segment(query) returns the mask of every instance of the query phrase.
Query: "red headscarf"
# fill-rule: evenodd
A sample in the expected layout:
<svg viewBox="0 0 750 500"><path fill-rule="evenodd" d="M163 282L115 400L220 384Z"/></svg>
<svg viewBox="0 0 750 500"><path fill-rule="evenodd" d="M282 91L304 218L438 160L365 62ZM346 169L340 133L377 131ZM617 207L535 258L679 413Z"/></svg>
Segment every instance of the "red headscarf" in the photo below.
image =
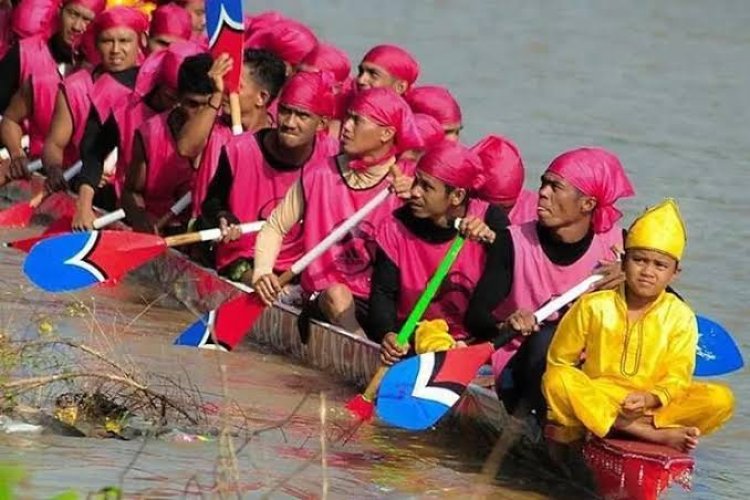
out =
<svg viewBox="0 0 750 500"><path fill-rule="evenodd" d="M52 35L57 28L57 18L59 10L61 4L60 0L22 0L13 9L11 17L11 27L18 38L26 38L37 35L43 36L46 38Z"/></svg>
<svg viewBox="0 0 750 500"><path fill-rule="evenodd" d="M470 148L481 158L485 178L485 182L479 189L481 198L488 202L502 206L510 206L514 205L523 187L524 177L524 166L518 149L514 143L504 137L493 135L489 135Z"/></svg>
<svg viewBox="0 0 750 500"><path fill-rule="evenodd" d="M201 45L188 40L171 43L168 48L152 54L146 58L139 71L134 91L143 98L159 84L165 85L177 91L179 71L183 61L188 57L205 52Z"/></svg>
<svg viewBox="0 0 750 500"><path fill-rule="evenodd" d="M473 191L475 187L483 183L482 168L481 160L476 154L461 144L450 141L445 141L427 151L417 164L417 170L432 176L451 186L469 191Z"/></svg>
<svg viewBox="0 0 750 500"><path fill-rule="evenodd" d="M416 125L423 143L422 150L428 150L445 141L445 133L440 123L433 117L427 114L419 113L414 113L414 117Z"/></svg>
<svg viewBox="0 0 750 500"><path fill-rule="evenodd" d="M422 148L422 141L416 126L413 114L403 98L390 88L373 88L357 93L349 107L350 111L365 117L381 126L395 128L395 144L397 153L412 149Z"/></svg>
<svg viewBox="0 0 750 500"><path fill-rule="evenodd" d="M168 4L157 8L154 12L153 11L149 33L151 37L164 35L173 36L183 40L189 40L192 35L192 20L189 13L183 8L174 4Z"/></svg>
<svg viewBox="0 0 750 500"><path fill-rule="evenodd" d="M95 41L103 31L114 28L128 28L132 30L139 36L146 33L149 27L148 17L141 11L135 8L118 6L104 11L96 17L94 21L89 25Z"/></svg>
<svg viewBox="0 0 750 500"><path fill-rule="evenodd" d="M433 116L445 128L454 128L460 126L462 122L462 116L460 108L456 100L446 88L439 86L430 86L415 87L405 94L405 99L415 113L423 113Z"/></svg>
<svg viewBox="0 0 750 500"><path fill-rule="evenodd" d="M586 147L568 151L555 158L546 171L558 175L585 194L594 198L597 202L592 219L592 228L597 233L602 233L611 229L623 215L614 205L620 198L633 196L635 192L629 179L618 158L612 153L602 148Z"/></svg>
<svg viewBox="0 0 750 500"><path fill-rule="evenodd" d="M324 43L319 43L301 62L301 66L303 66L303 70L310 70L311 68L318 71L329 71L335 78L336 82L345 82L350 77L351 69L351 64L347 54L342 50L332 45Z"/></svg>
<svg viewBox="0 0 750 500"><path fill-rule="evenodd" d="M306 26L296 21L290 20L282 20L263 29L254 32L245 40L245 48L263 49L273 53L286 62L293 66L298 65L308 53L316 47L318 42L313 32Z"/></svg>
<svg viewBox="0 0 750 500"><path fill-rule="evenodd" d="M311 73L307 72L300 72L291 77L284 85L278 99L279 104L303 109L320 116L329 118L333 116L335 111L335 101L332 88L333 78L328 72Z"/></svg>
<svg viewBox="0 0 750 500"><path fill-rule="evenodd" d="M406 50L394 45L379 45L369 50L364 57L362 62L367 62L380 67L396 78L406 81L409 87L413 85L419 76L420 68L419 64Z"/></svg>

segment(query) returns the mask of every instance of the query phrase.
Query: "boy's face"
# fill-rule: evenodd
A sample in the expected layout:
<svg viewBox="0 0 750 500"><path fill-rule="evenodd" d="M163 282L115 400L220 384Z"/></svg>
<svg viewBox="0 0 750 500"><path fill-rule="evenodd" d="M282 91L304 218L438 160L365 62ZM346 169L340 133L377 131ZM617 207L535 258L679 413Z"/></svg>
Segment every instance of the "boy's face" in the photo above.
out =
<svg viewBox="0 0 750 500"><path fill-rule="evenodd" d="M655 298L678 276L680 271L678 263L675 259L663 253L657 251L641 249L628 249L623 264L627 286L630 292L641 298Z"/></svg>

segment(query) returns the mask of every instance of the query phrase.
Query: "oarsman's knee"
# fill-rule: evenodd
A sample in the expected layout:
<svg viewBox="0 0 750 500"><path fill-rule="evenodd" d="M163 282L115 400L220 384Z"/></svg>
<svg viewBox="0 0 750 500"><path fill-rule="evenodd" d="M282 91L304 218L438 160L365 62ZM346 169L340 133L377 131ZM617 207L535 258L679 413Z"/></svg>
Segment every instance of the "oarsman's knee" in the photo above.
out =
<svg viewBox="0 0 750 500"><path fill-rule="evenodd" d="M331 286L322 293L320 299L320 305L326 315L330 318L335 318L339 316L348 309L354 306L354 298L350 290L346 285L337 283Z"/></svg>

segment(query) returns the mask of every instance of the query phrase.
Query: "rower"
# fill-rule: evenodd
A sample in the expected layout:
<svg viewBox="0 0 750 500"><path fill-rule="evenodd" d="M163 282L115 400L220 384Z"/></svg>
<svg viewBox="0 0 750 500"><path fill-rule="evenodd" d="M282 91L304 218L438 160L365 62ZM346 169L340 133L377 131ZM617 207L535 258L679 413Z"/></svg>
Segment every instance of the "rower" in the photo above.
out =
<svg viewBox="0 0 750 500"><path fill-rule="evenodd" d="M152 53L165 49L173 42L190 40L192 35L192 22L191 17L187 10L174 4L168 4L156 8L152 14L149 32L148 51Z"/></svg>
<svg viewBox="0 0 750 500"><path fill-rule="evenodd" d="M27 165L29 160L20 143L24 134L23 122L28 120L29 152L30 157L41 157L46 133L49 129L58 86L64 77L74 70L73 45L80 37L93 17L103 10L105 5L103 0L71 0L64 3L59 15L59 30L48 40L41 35L20 40L9 52L0 64L3 83L0 87L0 107L4 118L0 124L0 141L8 150L11 159L9 171L12 178L28 177Z"/></svg>
<svg viewBox="0 0 750 500"><path fill-rule="evenodd" d="M587 430L602 438L614 430L638 439L666 445L683 452L690 452L697 446L698 437L715 431L732 417L734 406L733 392L725 385L693 382L698 334L695 314L688 305L675 295L667 292L667 288L679 274L686 241L686 231L676 203L672 200L667 200L647 211L632 224L625 239L624 284L616 289L588 294L574 304L560 322L550 346L543 382L544 393L549 406L549 425L546 434L551 440L563 443L582 440Z"/></svg>
<svg viewBox="0 0 750 500"><path fill-rule="evenodd" d="M303 218L302 240L305 253L309 251L336 227L388 186L388 178L391 171L397 192L408 192L412 178L398 173L399 167L411 169L412 163L397 163L396 157L402 151L419 147L421 142L410 110L404 100L391 89L379 88L358 93L349 108L349 116L343 125L340 154L307 166L303 171L301 180L295 183L272 213L258 235L255 251L255 268L253 274L253 286L265 302L272 303L281 291L278 279L273 272L283 239ZM375 227L401 203L398 197L391 196L363 220L350 234L311 263L301 274L301 284L309 299L303 311L304 318L326 320L364 338L364 332L361 326L366 319L366 308L370 290ZM302 332L306 334L307 321L300 321Z"/></svg>
<svg viewBox="0 0 750 500"><path fill-rule="evenodd" d="M509 412L514 412L522 397L540 419L544 414L544 402L541 392L541 377L545 368L546 353L554 331L554 322L550 322L539 331L532 313L551 298L559 295L594 272L605 274L605 278L597 283L597 288L609 288L620 283L624 277L617 260L622 247L622 230L617 224L621 214L614 205L620 198L634 195L634 191L620 162L615 155L601 148L579 148L565 153L555 158L542 176L537 212L538 220L509 228L499 233L488 254L485 270L472 297L466 319L469 332L477 339L492 340L504 325L529 336L517 337L493 355L493 369L497 387ZM517 351L511 370L514 390L503 389L502 372ZM604 260L609 265L597 269Z"/></svg>
<svg viewBox="0 0 750 500"><path fill-rule="evenodd" d="M445 132L445 137L449 140L458 141L460 133L463 128L461 110L459 105L455 98L446 87L434 85L415 86L405 94L405 98L414 113L423 113L431 116L438 120Z"/></svg>
<svg viewBox="0 0 750 500"><path fill-rule="evenodd" d="M122 202L128 221L136 230L144 232L157 232L156 222L167 214L173 204L192 188L195 171L190 159L178 155L176 147L176 136L183 124L206 105L213 91L212 83L208 76L208 70L213 62L210 55L204 52L199 45L188 41L174 42L163 52L160 68L159 84L168 86L178 92L178 106L150 118L137 127L131 162L126 173ZM180 229L181 224L177 222L168 232Z"/></svg>
<svg viewBox="0 0 750 500"><path fill-rule="evenodd" d="M359 90L382 87L390 87L397 93L403 95L413 86L419 75L420 70L419 63L406 50L394 45L378 45L368 51L360 63L356 83Z"/></svg>
<svg viewBox="0 0 750 500"><path fill-rule="evenodd" d="M202 209L202 218L209 227L220 226L225 234L224 241L218 246L216 263L219 273L233 280L251 284L255 242L255 235L240 235L237 223L266 219L291 186L297 182L306 166L320 163L338 152L338 142L326 134L327 121L334 113L334 98L329 79L318 73L297 73L286 83L278 99L278 127L244 134L231 140L222 153L217 170L210 185ZM273 268L278 271L286 271L302 254L301 226L297 226L285 235Z"/></svg>
<svg viewBox="0 0 750 500"><path fill-rule="evenodd" d="M207 45L206 24L205 0L177 0L175 3L186 10L190 16L192 29L192 36L191 40L197 43Z"/></svg>
<svg viewBox="0 0 750 500"><path fill-rule="evenodd" d="M198 159L198 172L193 191L193 218L198 217L209 185L217 168L220 152L232 137L229 103L224 88L224 76L231 68L231 61L227 55L221 55L214 62L208 73L214 89L207 106L199 110L192 118L187 121L178 134L177 143L178 153L184 157ZM283 63L278 57L264 50L246 49L243 54L243 66L239 94L242 127L244 131L253 133L272 125L268 109L285 83L285 68Z"/></svg>
<svg viewBox="0 0 750 500"><path fill-rule="evenodd" d="M491 243L497 233L508 225L508 219L503 210L480 199L484 167L476 154L459 144L444 140L440 145L433 147L417 162L416 175L407 204L397 209L381 223L377 231L376 241L378 245L375 258L369 306L368 337L382 343L381 360L386 364L391 364L403 355L404 351L396 345L396 332L414 306L422 291L458 233L453 224L458 217L462 219L461 228L478 241L465 243L458 257L423 317L424 320L444 319L446 328L455 341L466 341L470 337L464 325L464 316L473 290L482 273L486 254L482 242Z"/></svg>
<svg viewBox="0 0 750 500"><path fill-rule="evenodd" d="M486 172L487 200L503 208L506 212L511 223L517 225L536 220L538 195L534 192L523 187L525 171L520 153L516 145L508 139L498 135L488 135L471 148L481 157L482 163L489 166Z"/></svg>
<svg viewBox="0 0 750 500"><path fill-rule="evenodd" d="M245 41L244 46L247 48L267 50L283 60L286 68L286 76L289 77L297 71L297 67L303 60L318 44L315 34L305 25L297 21L289 19L282 19L263 28L252 32Z"/></svg>
<svg viewBox="0 0 750 500"><path fill-rule="evenodd" d="M351 75L351 65L347 53L331 44L319 43L302 61L298 66L298 71L316 72L325 71L334 76L334 93L336 100L336 110L333 119L329 120L329 134L336 139L340 136L341 123L345 117L348 103L354 90Z"/></svg>

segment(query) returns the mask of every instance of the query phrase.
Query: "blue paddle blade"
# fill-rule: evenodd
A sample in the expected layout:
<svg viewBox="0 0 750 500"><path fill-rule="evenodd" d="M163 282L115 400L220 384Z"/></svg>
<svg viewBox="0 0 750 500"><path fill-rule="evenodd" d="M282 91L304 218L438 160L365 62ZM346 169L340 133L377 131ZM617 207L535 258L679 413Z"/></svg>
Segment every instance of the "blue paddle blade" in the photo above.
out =
<svg viewBox="0 0 750 500"><path fill-rule="evenodd" d="M175 345L179 345L196 347L200 347L207 343L210 339L210 330L213 320L214 310L209 313L203 315L189 327L181 333L181 335L172 343Z"/></svg>
<svg viewBox="0 0 750 500"><path fill-rule="evenodd" d="M95 252L100 235L97 231L81 233L72 233L51 237L40 241L33 246L23 265L24 274L38 287L49 292L62 292L82 289L106 281L107 277L104 271L91 257Z"/></svg>
<svg viewBox="0 0 750 500"><path fill-rule="evenodd" d="M398 427L410 430L424 430L436 424L442 416L446 414L458 398L455 394L451 392L447 401L443 401L415 396L416 389L415 382L419 377L419 372L424 372L429 368L422 363L428 358L434 358L434 356L422 355L409 358L394 365L387 371L380 385L377 397L376 411L379 418L386 423Z"/></svg>
<svg viewBox="0 0 750 500"><path fill-rule="evenodd" d="M694 376L706 377L726 374L741 369L744 365L742 355L731 334L716 322L703 316L697 316L698 329L699 335Z"/></svg>

